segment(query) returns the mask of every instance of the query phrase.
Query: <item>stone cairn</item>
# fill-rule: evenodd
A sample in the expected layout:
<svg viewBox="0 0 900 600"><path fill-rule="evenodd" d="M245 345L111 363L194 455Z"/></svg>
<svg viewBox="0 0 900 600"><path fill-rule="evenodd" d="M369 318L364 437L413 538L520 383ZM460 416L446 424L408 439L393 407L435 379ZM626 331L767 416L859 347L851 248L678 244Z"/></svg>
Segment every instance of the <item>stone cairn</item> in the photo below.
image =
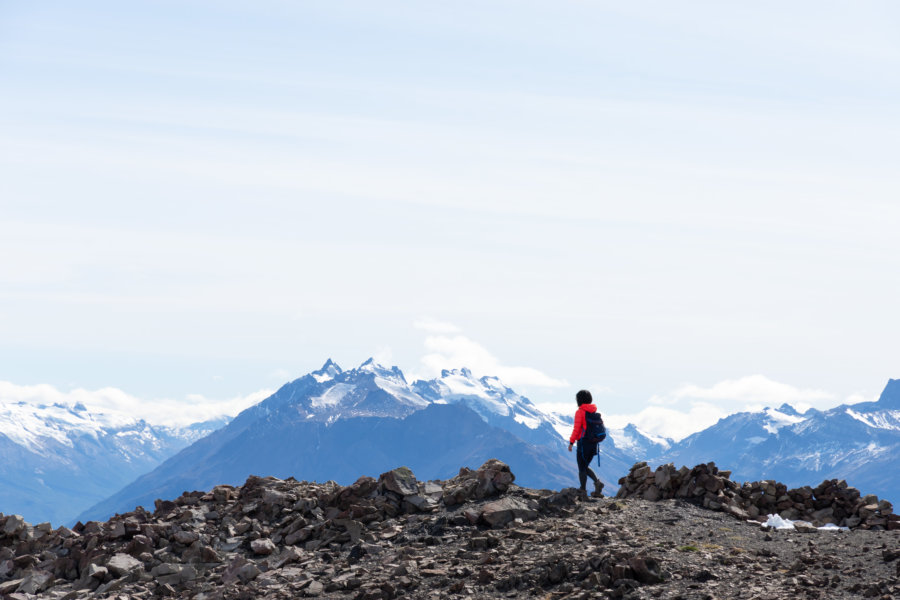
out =
<svg viewBox="0 0 900 600"><path fill-rule="evenodd" d="M892 504L873 495L861 496L860 492L842 480L826 480L814 488L808 486L792 489L781 483L771 480L738 483L730 480L731 471L719 470L714 462L676 469L672 463L659 466L654 473L645 461L632 466L627 476L619 479L620 488L616 498L642 498L646 500L679 499L711 509L728 513L740 519L765 522L769 514L777 514L786 519L800 522L795 524L798 528L823 526L830 524L853 529L893 530L900 529L900 515L894 514Z"/></svg>
<svg viewBox="0 0 900 600"><path fill-rule="evenodd" d="M504 532L515 544L537 532L519 529L525 521L568 515L576 504L577 490L531 490L512 485L515 477L507 465L493 458L476 470L464 468L450 480L421 482L404 466L375 477L362 477L350 486L251 476L242 486L219 485L207 492L186 492L176 500L156 500L154 513L141 507L103 522L91 522L53 529L49 523L30 525L20 515L0 516L0 597L5 600L110 598L124 600L172 597L202 600L266 598L335 597L371 600L413 597L429 587L440 595L480 593L486 586L507 591L527 586L551 590L574 577L605 587L626 580L632 585L660 582L659 565L651 558L635 552L622 556L606 553L573 567L551 552L525 574L513 572L505 579L477 558L491 561ZM414 558L461 536L468 542L460 556L473 558L471 567L455 558L457 566Z"/></svg>

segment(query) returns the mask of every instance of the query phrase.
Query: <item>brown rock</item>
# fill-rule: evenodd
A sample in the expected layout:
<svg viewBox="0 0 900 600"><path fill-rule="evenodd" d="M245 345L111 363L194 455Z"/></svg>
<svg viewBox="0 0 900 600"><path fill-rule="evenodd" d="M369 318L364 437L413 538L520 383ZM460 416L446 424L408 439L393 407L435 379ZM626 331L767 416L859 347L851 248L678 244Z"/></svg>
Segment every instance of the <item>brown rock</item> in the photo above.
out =
<svg viewBox="0 0 900 600"><path fill-rule="evenodd" d="M475 497L479 499L501 494L505 493L513 482L515 478L508 465L496 459L490 459L483 464L476 472L477 484L475 491Z"/></svg>
<svg viewBox="0 0 900 600"><path fill-rule="evenodd" d="M142 568L144 563L127 554L121 553L117 553L107 561L106 567L110 573L117 577L120 577Z"/></svg>
<svg viewBox="0 0 900 600"><path fill-rule="evenodd" d="M649 584L659 583L663 581L660 568L659 561L654 558L647 556L636 556L629 559L628 564L634 574L634 578L642 583Z"/></svg>
<svg viewBox="0 0 900 600"><path fill-rule="evenodd" d="M276 551L276 546L271 539L266 538L262 538L251 541L251 548L254 553L261 555L270 555Z"/></svg>
<svg viewBox="0 0 900 600"><path fill-rule="evenodd" d="M517 498L506 497L495 501L490 502L484 505L481 519L490 526L495 528L503 526L517 518L525 521L534 519L538 517L538 512L531 506L527 503Z"/></svg>
<svg viewBox="0 0 900 600"><path fill-rule="evenodd" d="M418 483L412 471L407 467L400 467L382 474L379 479L379 483L384 490L395 493L401 497L418 493Z"/></svg>

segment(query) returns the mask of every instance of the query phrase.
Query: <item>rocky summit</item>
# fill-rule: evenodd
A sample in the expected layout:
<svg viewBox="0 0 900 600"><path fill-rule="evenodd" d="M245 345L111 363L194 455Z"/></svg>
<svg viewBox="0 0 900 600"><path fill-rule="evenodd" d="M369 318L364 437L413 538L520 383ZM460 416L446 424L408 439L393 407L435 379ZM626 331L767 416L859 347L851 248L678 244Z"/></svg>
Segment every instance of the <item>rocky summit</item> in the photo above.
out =
<svg viewBox="0 0 900 600"><path fill-rule="evenodd" d="M665 598L669 599L900 598L900 538L889 502L871 500L837 481L796 492L771 481L738 486L712 464L677 470L669 464L654 471L638 462L621 481L620 497L580 500L576 489L536 490L516 486L508 465L491 459L475 471L464 467L455 478L422 482L405 466L348 485L251 477L241 486L220 485L207 492L187 492L175 500L157 500L153 512L140 508L104 522L79 523L72 528L28 524L19 515L0 516L0 596L15 600L105 598L283 599L309 597L369 600L403 598ZM785 530L764 525L768 509L810 518L809 526ZM834 523L839 519L851 528L821 530L813 522Z"/></svg>

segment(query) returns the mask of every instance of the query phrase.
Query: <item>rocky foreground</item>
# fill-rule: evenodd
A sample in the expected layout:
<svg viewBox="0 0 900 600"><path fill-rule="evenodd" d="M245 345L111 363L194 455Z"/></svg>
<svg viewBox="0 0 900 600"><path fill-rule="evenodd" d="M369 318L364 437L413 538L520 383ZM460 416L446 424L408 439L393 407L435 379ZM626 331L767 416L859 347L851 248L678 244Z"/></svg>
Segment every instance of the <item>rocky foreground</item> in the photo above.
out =
<svg viewBox="0 0 900 600"><path fill-rule="evenodd" d="M221 485L208 492L189 492L173 501L157 501L154 512L139 509L102 523L79 524L72 529L26 524L19 516L0 516L0 596L11 599L152 598L348 598L364 600L403 598L750 598L900 598L900 530L893 529L893 508L834 481L809 491L784 490L775 482L737 485L712 464L679 470L667 465L654 472L639 462L622 481L621 498L580 501L575 490L531 490L513 485L514 476L505 464L493 460L446 481L418 482L410 470L402 467L375 478L364 477L348 487L251 476L242 487ZM810 517L810 525L798 530L772 530L753 520L750 506ZM852 524L850 530L824 531L813 527L816 511L820 522Z"/></svg>

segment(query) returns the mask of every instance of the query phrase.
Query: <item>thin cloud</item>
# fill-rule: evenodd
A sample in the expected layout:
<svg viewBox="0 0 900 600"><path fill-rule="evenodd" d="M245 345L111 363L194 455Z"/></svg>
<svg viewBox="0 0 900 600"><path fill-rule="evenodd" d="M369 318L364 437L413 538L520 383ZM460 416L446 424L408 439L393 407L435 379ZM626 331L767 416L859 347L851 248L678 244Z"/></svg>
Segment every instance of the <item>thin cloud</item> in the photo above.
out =
<svg viewBox="0 0 900 600"><path fill-rule="evenodd" d="M385 366L392 366L393 354L391 347L387 346L378 346L372 355L373 360L378 364Z"/></svg>
<svg viewBox="0 0 900 600"><path fill-rule="evenodd" d="M668 393L654 396L649 399L649 406L637 413L609 415L610 422L616 427L623 427L630 422L649 433L679 440L714 424L720 419L737 412L762 410L765 406L775 408L787 403L802 413L811 408L828 409L842 401L848 404L874 400L861 394L854 394L844 399L826 390L802 388L776 381L759 374L733 379L724 380L707 387L694 384L685 384Z"/></svg>
<svg viewBox="0 0 900 600"><path fill-rule="evenodd" d="M718 406L704 402L694 402L687 411L658 406L650 406L634 414L614 414L604 415L605 423L614 428L622 428L631 423L646 432L678 441L698 431L708 428L731 413Z"/></svg>
<svg viewBox="0 0 900 600"><path fill-rule="evenodd" d="M65 406L73 406L80 403L92 412L105 414L113 420L124 421L142 419L154 425L183 426L198 422L229 416L234 416L243 410L258 403L273 393L273 390L262 390L246 395L223 399L211 399L199 394L189 394L183 399L140 399L112 386L92 391L80 388L65 392L47 384L24 386L0 380L0 403L24 403L36 406L57 404Z"/></svg>
<svg viewBox="0 0 900 600"><path fill-rule="evenodd" d="M460 328L452 323L442 321L428 317L424 317L415 321L413 325L417 329L434 334L452 334L460 332Z"/></svg>
<svg viewBox="0 0 900 600"><path fill-rule="evenodd" d="M772 380L762 375L753 375L735 379L724 380L706 388L691 384L683 386L674 392L673 396L677 399L692 398L749 405L779 406L784 403L792 404L807 403L812 405L830 403L836 399L835 395L823 390L799 388Z"/></svg>
<svg viewBox="0 0 900 600"><path fill-rule="evenodd" d="M482 345L463 335L428 335L424 343L427 352L421 359L423 371L418 377L425 378L438 376L443 369L468 368L477 376L495 376L511 387L524 386L531 386L543 388L557 388L570 386L567 381L552 377L534 367L505 365ZM446 331L459 330L454 325L431 320L425 323L433 328L426 331L434 331L436 323L439 330ZM417 322L416 327L422 330L421 322Z"/></svg>

